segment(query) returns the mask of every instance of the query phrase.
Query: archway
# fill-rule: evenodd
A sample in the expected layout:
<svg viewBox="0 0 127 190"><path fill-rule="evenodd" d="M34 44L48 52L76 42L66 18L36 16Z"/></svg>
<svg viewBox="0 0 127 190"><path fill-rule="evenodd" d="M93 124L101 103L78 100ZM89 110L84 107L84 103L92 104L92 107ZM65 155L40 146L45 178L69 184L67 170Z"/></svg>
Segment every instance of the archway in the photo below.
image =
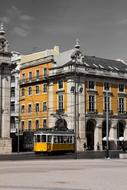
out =
<svg viewBox="0 0 127 190"><path fill-rule="evenodd" d="M124 133L126 122L123 120L119 120L117 124L117 149L122 149L122 148L124 141Z"/></svg>
<svg viewBox="0 0 127 190"><path fill-rule="evenodd" d="M106 140L107 134L106 125L106 121L105 119L102 123L102 148L105 149L106 149L106 142L107 144ZM110 133L111 122L109 120L108 131L108 137ZM109 142L109 150L110 148L110 140Z"/></svg>
<svg viewBox="0 0 127 190"><path fill-rule="evenodd" d="M87 146L88 150L94 150L94 132L96 124L96 121L92 119L87 121L86 132Z"/></svg>

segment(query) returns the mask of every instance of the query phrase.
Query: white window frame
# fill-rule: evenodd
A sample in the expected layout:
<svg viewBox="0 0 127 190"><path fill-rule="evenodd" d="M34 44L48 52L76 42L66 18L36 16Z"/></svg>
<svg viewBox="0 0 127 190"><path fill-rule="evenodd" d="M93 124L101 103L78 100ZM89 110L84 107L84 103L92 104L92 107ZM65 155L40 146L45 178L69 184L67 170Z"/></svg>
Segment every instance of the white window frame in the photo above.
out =
<svg viewBox="0 0 127 190"><path fill-rule="evenodd" d="M33 113L32 112L32 103L29 103L28 106L28 113ZM29 107L31 104L31 111L29 112Z"/></svg>
<svg viewBox="0 0 127 190"><path fill-rule="evenodd" d="M28 120L28 131L31 131L32 129L32 120ZM31 127L29 129L29 122L31 122Z"/></svg>
<svg viewBox="0 0 127 190"><path fill-rule="evenodd" d="M43 77L47 77L48 75L48 69L49 68L45 67L43 69ZM45 72L46 70L46 74Z"/></svg>
<svg viewBox="0 0 127 190"><path fill-rule="evenodd" d="M36 95L40 94L40 85L36 85L35 88L35 93ZM37 94L37 90L36 87L39 87L39 92Z"/></svg>
<svg viewBox="0 0 127 190"><path fill-rule="evenodd" d="M32 71L30 71L28 75L28 80L31 81L32 81ZM31 73L31 78L30 76Z"/></svg>
<svg viewBox="0 0 127 190"><path fill-rule="evenodd" d="M64 88L64 82L65 81L61 80L57 82L57 89L59 90L63 90ZM63 82L61 83L63 84L61 89L59 86L59 82Z"/></svg>
<svg viewBox="0 0 127 190"><path fill-rule="evenodd" d="M103 85L103 91L107 92L111 92L111 83L109 82L104 82ZM105 89L105 84L108 83L109 85L109 89L107 89L109 90Z"/></svg>
<svg viewBox="0 0 127 190"><path fill-rule="evenodd" d="M64 110L64 94L62 93L58 93L57 98L57 109L59 110ZM59 96L63 95L61 96L63 96L63 108L61 109L59 107Z"/></svg>
<svg viewBox="0 0 127 190"><path fill-rule="evenodd" d="M47 112L47 102L45 102L47 101L43 102L42 106L43 106L43 108L42 108L43 112ZM45 103L46 105L46 110L44 110L44 105Z"/></svg>
<svg viewBox="0 0 127 190"><path fill-rule="evenodd" d="M43 83L43 93L47 93L47 88L47 83ZM44 90L45 89L46 89L46 91ZM45 87L45 86L46 86L46 87Z"/></svg>
<svg viewBox="0 0 127 190"><path fill-rule="evenodd" d="M25 104L22 104L21 107L21 113L25 113ZM24 106L24 111L22 111L22 107Z"/></svg>
<svg viewBox="0 0 127 190"><path fill-rule="evenodd" d="M126 98L124 97L118 97L118 111L119 113L124 113L126 110ZM123 112L120 112L120 111L119 107L120 109L119 105L120 101L119 102L120 98L123 98L124 102L123 101L124 107L124 108Z"/></svg>
<svg viewBox="0 0 127 190"><path fill-rule="evenodd" d="M32 86L29 86L28 88L28 95L31 96L32 96ZM29 92L30 92L29 89L30 87L31 89L31 95Z"/></svg>
<svg viewBox="0 0 127 190"><path fill-rule="evenodd" d="M20 127L21 131L24 131L25 125L25 121L23 120L21 120L21 126ZM24 123L24 127L22 127L22 123Z"/></svg>
<svg viewBox="0 0 127 190"><path fill-rule="evenodd" d="M38 80L39 80L40 76L40 71L38 68L35 72L35 79ZM39 74L39 75L37 74L38 72Z"/></svg>
<svg viewBox="0 0 127 190"><path fill-rule="evenodd" d="M109 111L113 110L111 109L112 107L111 102L112 104L111 97L109 94L108 98L109 96ZM106 111L106 106L105 108L106 101L105 103L106 93L103 98L103 110Z"/></svg>
<svg viewBox="0 0 127 190"><path fill-rule="evenodd" d="M35 121L35 128L38 129L39 129L40 121L41 120L37 119ZM36 126L37 122L36 124L37 120L39 125L37 126L39 127Z"/></svg>
<svg viewBox="0 0 127 190"><path fill-rule="evenodd" d="M96 95L90 94L88 96L88 111L90 112L94 112L96 109ZM89 103L90 96L93 96L94 98L94 110L90 110Z"/></svg>
<svg viewBox="0 0 127 190"><path fill-rule="evenodd" d="M96 90L96 82L93 80L89 80L88 83L88 90ZM94 88L89 88L89 83L92 82L94 83Z"/></svg>
<svg viewBox="0 0 127 190"><path fill-rule="evenodd" d="M119 83L118 86L118 92L121 93L125 93L125 84L123 83ZM119 85L123 85L124 87L123 91L120 91L119 89Z"/></svg>
<svg viewBox="0 0 127 190"><path fill-rule="evenodd" d="M25 96L25 92L26 88L24 87L22 87L21 90L21 96L24 97ZM24 88L24 96L22 92L23 91Z"/></svg>
<svg viewBox="0 0 127 190"><path fill-rule="evenodd" d="M43 128L45 128L47 127L47 119L45 119L47 118L43 119L43 124L42 122ZM46 126L44 126L44 121L46 121Z"/></svg>

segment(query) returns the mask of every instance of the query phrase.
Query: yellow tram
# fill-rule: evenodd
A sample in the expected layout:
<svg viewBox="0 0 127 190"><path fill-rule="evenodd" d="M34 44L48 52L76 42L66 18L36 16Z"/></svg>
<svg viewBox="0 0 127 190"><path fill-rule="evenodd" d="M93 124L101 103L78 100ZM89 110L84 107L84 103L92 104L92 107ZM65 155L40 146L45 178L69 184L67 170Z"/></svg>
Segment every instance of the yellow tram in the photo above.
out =
<svg viewBox="0 0 127 190"><path fill-rule="evenodd" d="M37 153L51 153L56 152L54 153L61 152L74 152L74 132L72 130L62 131L58 131L47 129L49 130L36 131L34 134L34 152Z"/></svg>

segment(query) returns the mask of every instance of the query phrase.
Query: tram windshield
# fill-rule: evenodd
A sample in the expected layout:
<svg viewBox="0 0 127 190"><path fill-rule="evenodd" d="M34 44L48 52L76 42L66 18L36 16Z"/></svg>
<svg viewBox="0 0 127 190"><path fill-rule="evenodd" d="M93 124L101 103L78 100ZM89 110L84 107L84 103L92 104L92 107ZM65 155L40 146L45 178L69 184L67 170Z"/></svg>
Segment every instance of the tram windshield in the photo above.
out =
<svg viewBox="0 0 127 190"><path fill-rule="evenodd" d="M35 138L35 142L46 142L46 135L36 135Z"/></svg>

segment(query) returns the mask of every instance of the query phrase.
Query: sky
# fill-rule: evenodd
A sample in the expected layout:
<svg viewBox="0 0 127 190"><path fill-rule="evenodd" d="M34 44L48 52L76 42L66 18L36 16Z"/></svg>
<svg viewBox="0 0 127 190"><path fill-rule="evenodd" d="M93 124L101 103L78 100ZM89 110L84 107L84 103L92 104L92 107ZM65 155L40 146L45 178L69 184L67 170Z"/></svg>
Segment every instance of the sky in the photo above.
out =
<svg viewBox="0 0 127 190"><path fill-rule="evenodd" d="M52 49L56 45L60 46L60 52L73 48L75 44L76 39L78 38L81 46L81 50L84 54L89 55L111 59L116 59L118 58L127 60L127 0L0 0L0 20L4 25L6 35L10 45L10 49L13 51L17 51L22 54L26 54L34 52L41 51L47 49Z"/></svg>

